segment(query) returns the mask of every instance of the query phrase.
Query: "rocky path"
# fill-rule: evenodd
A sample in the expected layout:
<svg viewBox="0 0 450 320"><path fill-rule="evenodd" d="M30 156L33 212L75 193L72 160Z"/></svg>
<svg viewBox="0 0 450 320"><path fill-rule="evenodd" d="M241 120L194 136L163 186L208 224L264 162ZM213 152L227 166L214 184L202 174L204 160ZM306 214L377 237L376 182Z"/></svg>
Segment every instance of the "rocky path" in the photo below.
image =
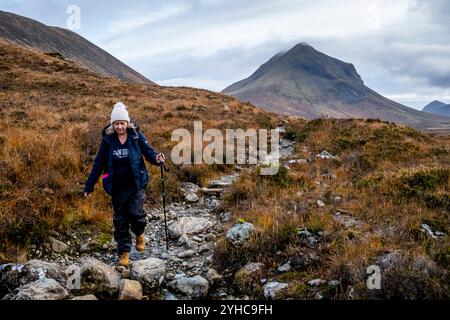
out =
<svg viewBox="0 0 450 320"><path fill-rule="evenodd" d="M225 212L219 213L214 211L220 204L222 194L239 176L240 170L234 174L223 176L216 180L210 181L207 188L201 188L194 184L187 182L181 184L185 202L179 203L169 203L166 210L169 238L169 250L166 249L163 208L149 208L144 206L147 213L148 225L145 232L146 250L142 253L136 252L133 247L130 257L132 262L129 268L116 267L118 258L115 252L115 243L111 242L102 246L93 246L88 242L81 245L78 250L69 251L70 243L59 241L56 237L52 238L50 246L55 254L45 260L31 260L23 264L9 264L0 266L0 296L4 299L93 299L97 298L116 299L190 299L203 298L226 299L248 299L248 296L234 297L232 289L221 287L221 277L211 266L218 235L223 233L226 223L230 221L231 215ZM227 233L227 239L232 242L240 241L253 231L253 226L245 223L234 225ZM292 155L294 142L286 139L281 139L280 155L285 158Z"/></svg>
<svg viewBox="0 0 450 320"><path fill-rule="evenodd" d="M116 267L118 261L113 240L103 245L89 238L82 244L76 234L64 237L53 231L45 250L33 247L32 255L37 258L22 264L0 265L0 299L48 299L53 300L72 299L76 300L111 299L229 299L253 299L248 296L239 294L232 288L226 286L220 274L212 268L214 252L219 237L226 232L226 240L236 245L254 233L254 227L249 223L235 223L227 230L233 218L230 213L218 211L222 195L239 177L242 170L251 170L255 167L249 167L209 182L205 189L188 182L181 183L184 200L179 203L168 203L167 214L169 241L169 250L166 249L163 208L153 208L145 205L148 223L145 233L146 251L139 253L132 249L130 268ZM323 231L315 235L305 228L297 233L302 241L302 255L294 257L278 266L276 271L279 275L299 266L307 267L320 259L317 248L321 240L327 237ZM337 159L325 150L314 156L305 146L300 151L300 159L292 158L295 142L282 138L280 153L282 160L281 164L287 167L300 163L314 165L315 159ZM340 209L333 211L332 219L345 228L360 233L362 242L374 233L389 236L395 229L369 230L367 223L358 219L350 213ZM261 273L264 266L257 261L248 263L234 275L234 281L246 287L248 280ZM269 299L275 299L288 287L288 283L282 283L268 279L260 279L264 296ZM322 299L321 287L327 286L332 288L341 285L338 280L313 279L304 284L318 292L314 299ZM403 261L403 253L395 251L380 257L379 264L383 271ZM332 174L322 174L315 184L325 190L329 181L337 178ZM446 235L434 231L427 225L422 225L421 230L433 238L440 238ZM308 199L319 208L326 206L321 199ZM432 264L428 259L421 257L425 269L432 269ZM337 196L332 200L336 204L344 200ZM347 294L352 297L351 287Z"/></svg>

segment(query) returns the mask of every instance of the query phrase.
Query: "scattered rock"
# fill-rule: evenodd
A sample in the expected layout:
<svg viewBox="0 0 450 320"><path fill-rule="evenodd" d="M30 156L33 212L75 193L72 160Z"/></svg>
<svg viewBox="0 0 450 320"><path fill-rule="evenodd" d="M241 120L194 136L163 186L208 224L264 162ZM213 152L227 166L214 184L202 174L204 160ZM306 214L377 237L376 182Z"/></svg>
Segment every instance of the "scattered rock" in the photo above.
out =
<svg viewBox="0 0 450 320"><path fill-rule="evenodd" d="M289 160L288 163L289 164L306 164L309 162L305 159L291 159L293 160Z"/></svg>
<svg viewBox="0 0 450 320"><path fill-rule="evenodd" d="M12 290L16 288L37 280L47 278L52 278L64 285L66 276L63 269L58 264L39 260L31 260L23 264L15 264L11 263L0 266L0 297L8 293Z"/></svg>
<svg viewBox="0 0 450 320"><path fill-rule="evenodd" d="M2 300L61 300L66 299L69 295L68 291L55 280L53 279L43 278L45 279L38 280L17 288L12 292L3 297Z"/></svg>
<svg viewBox="0 0 450 320"><path fill-rule="evenodd" d="M389 253L378 258L378 262L377 263L381 270L384 271L390 271L398 268L402 266L406 262L406 258L403 252L399 250L395 250L395 251Z"/></svg>
<svg viewBox="0 0 450 320"><path fill-rule="evenodd" d="M81 245L79 251L81 253L86 253L90 251L90 248L89 243L84 243L86 244Z"/></svg>
<svg viewBox="0 0 450 320"><path fill-rule="evenodd" d="M191 257L195 255L195 252L192 250L189 250L185 251L178 253L177 257L180 258L187 258Z"/></svg>
<svg viewBox="0 0 450 320"><path fill-rule="evenodd" d="M322 279L315 279L308 281L308 285L312 287L316 287L324 285L324 284L328 282L327 281Z"/></svg>
<svg viewBox="0 0 450 320"><path fill-rule="evenodd" d="M206 207L210 210L214 210L219 207L220 203L218 199L210 198L208 198L205 203Z"/></svg>
<svg viewBox="0 0 450 320"><path fill-rule="evenodd" d="M165 261L160 259L154 258L150 258L134 262L133 262L131 274L133 279L139 281L146 289L151 290L159 288L165 277L166 272L166 268Z"/></svg>
<svg viewBox="0 0 450 320"><path fill-rule="evenodd" d="M196 193L200 187L197 185L193 183L189 182L182 182L181 184L181 188L182 192Z"/></svg>
<svg viewBox="0 0 450 320"><path fill-rule="evenodd" d="M182 217L168 227L169 236L173 239L177 239L184 234L195 234L200 233L210 227L212 223L208 219L200 217Z"/></svg>
<svg viewBox="0 0 450 320"><path fill-rule="evenodd" d="M435 232L433 232L431 228L426 224L422 224L420 230L425 233L429 236L434 239L436 239L439 237L444 237L447 235L444 233L439 231Z"/></svg>
<svg viewBox="0 0 450 320"><path fill-rule="evenodd" d="M198 194L192 193L190 193L186 195L185 198L187 201L193 203L198 201L199 199L197 195Z"/></svg>
<svg viewBox="0 0 450 320"><path fill-rule="evenodd" d="M318 241L314 235L305 228L306 229L301 230L297 233L299 237L307 241L307 242L310 246L314 246Z"/></svg>
<svg viewBox="0 0 450 320"><path fill-rule="evenodd" d="M222 279L222 276L214 269L213 268L209 268L205 275L206 280L207 279L211 286L212 286L218 282L218 281Z"/></svg>
<svg viewBox="0 0 450 320"><path fill-rule="evenodd" d="M256 294L260 287L261 279L263 272L263 264L259 263L249 262L238 271L235 275L234 279L234 283L239 290L243 293L246 293L251 295Z"/></svg>
<svg viewBox="0 0 450 320"><path fill-rule="evenodd" d="M324 298L323 294L321 292L317 292L315 296L314 295L314 300L323 300Z"/></svg>
<svg viewBox="0 0 450 320"><path fill-rule="evenodd" d="M375 230L375 234L379 236L379 237L392 238L393 238L396 232L396 230L394 226L388 226L388 227L380 229Z"/></svg>
<svg viewBox="0 0 450 320"><path fill-rule="evenodd" d="M340 224L341 224L347 228L355 227L358 228L362 228L364 224L363 222L356 219L348 215L337 212L336 214L332 216L332 219Z"/></svg>
<svg viewBox="0 0 450 320"><path fill-rule="evenodd" d="M319 200L317 200L317 205L320 207L324 207L325 205L323 201Z"/></svg>
<svg viewBox="0 0 450 320"><path fill-rule="evenodd" d="M71 299L69 300L98 300L95 295L89 294L88 295L78 296Z"/></svg>
<svg viewBox="0 0 450 320"><path fill-rule="evenodd" d="M291 270L291 266L290 261L289 261L284 264L278 267L277 270L279 273L283 273L287 272Z"/></svg>
<svg viewBox="0 0 450 320"><path fill-rule="evenodd" d="M252 236L255 231L254 227L251 223L245 222L241 223L237 223L232 226L228 231L226 237L227 240L231 243L235 245L240 245L242 244Z"/></svg>
<svg viewBox="0 0 450 320"><path fill-rule="evenodd" d="M173 300L179 300L174 296L176 295L174 295L166 289L163 289L162 292L164 296L164 300L172 301Z"/></svg>
<svg viewBox="0 0 450 320"><path fill-rule="evenodd" d="M277 299L281 298L281 297L288 287L288 284L284 283L274 282L266 282L268 283L264 284L263 289L264 297L267 299Z"/></svg>
<svg viewBox="0 0 450 320"><path fill-rule="evenodd" d="M131 277L131 271L129 269L125 269L122 273L122 278L125 279L130 279Z"/></svg>
<svg viewBox="0 0 450 320"><path fill-rule="evenodd" d="M190 247L189 237L188 239L187 235L184 234L182 235L178 238L176 245L177 243L177 246L183 246Z"/></svg>
<svg viewBox="0 0 450 320"><path fill-rule="evenodd" d="M325 173L327 174L323 174L322 173L321 178L331 180L336 180L337 178L337 176L331 173Z"/></svg>
<svg viewBox="0 0 450 320"><path fill-rule="evenodd" d="M115 271L114 267L108 265L96 259L88 258L82 265L80 269L81 281L81 289L85 291L92 292L101 296L109 297L116 297L118 292L120 280L119 274Z"/></svg>
<svg viewBox="0 0 450 320"><path fill-rule="evenodd" d="M222 222L227 222L231 220L231 213L229 212L224 212L219 215L221 216L219 216Z"/></svg>
<svg viewBox="0 0 450 320"><path fill-rule="evenodd" d="M192 203L193 202L197 202L199 199L197 195L198 189L199 191L199 186L189 182L185 182L181 183L181 190L186 200L187 201Z"/></svg>
<svg viewBox="0 0 450 320"><path fill-rule="evenodd" d="M338 280L332 280L328 282L328 285L332 287L336 287L340 285L340 281Z"/></svg>
<svg viewBox="0 0 450 320"><path fill-rule="evenodd" d="M137 281L133 280L123 279L120 284L119 291L119 300L141 300L142 298L143 292L141 284Z"/></svg>
<svg viewBox="0 0 450 320"><path fill-rule="evenodd" d="M208 252L210 249L208 245L207 244L203 244L205 245L201 245L198 249L198 251L200 254L203 253Z"/></svg>
<svg viewBox="0 0 450 320"><path fill-rule="evenodd" d="M412 271L416 274L425 274L429 276L432 276L437 270L437 268L436 263L427 256L423 255L418 255L420 256L415 257L412 263Z"/></svg>
<svg viewBox="0 0 450 320"><path fill-rule="evenodd" d="M216 180L212 180L209 182L208 187L213 188L225 188L231 186L232 183L237 179L239 175L235 174L236 175L230 175L224 176Z"/></svg>
<svg viewBox="0 0 450 320"><path fill-rule="evenodd" d="M201 298L206 296L208 292L209 288L209 282L204 278L198 275L191 277L184 277L176 279L172 281L167 284L168 287L187 296L194 298Z"/></svg>
<svg viewBox="0 0 450 320"><path fill-rule="evenodd" d="M338 157L334 156L328 152L327 151L323 151L316 155L316 158L325 159L331 159L336 160L337 158Z"/></svg>
<svg viewBox="0 0 450 320"><path fill-rule="evenodd" d="M50 242L50 245L52 252L57 253L62 253L68 250L69 248L69 246L63 242L55 238L51 237L49 238Z"/></svg>

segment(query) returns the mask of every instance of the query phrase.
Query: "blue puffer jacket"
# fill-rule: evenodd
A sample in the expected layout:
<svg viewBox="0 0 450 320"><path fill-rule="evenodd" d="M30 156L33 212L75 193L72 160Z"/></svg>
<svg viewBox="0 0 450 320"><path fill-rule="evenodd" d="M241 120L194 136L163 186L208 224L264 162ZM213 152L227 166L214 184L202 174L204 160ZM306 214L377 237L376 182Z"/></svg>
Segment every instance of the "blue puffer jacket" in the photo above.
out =
<svg viewBox="0 0 450 320"><path fill-rule="evenodd" d="M128 153L132 169L136 184L138 190L142 188L146 188L150 178L142 156L144 156L147 161L156 166L161 165L156 162L157 154L148 143L147 140L137 124L133 122L129 122L133 128L127 128L127 132L129 141L128 149ZM106 129L111 125L107 125L102 131L102 140L98 152L94 161L93 167L87 180L83 192L89 193L93 192L95 183L97 182L100 176L102 176L103 187L108 195L112 195L113 177L113 170L112 161L113 157L111 145L113 137L115 137L116 133L108 134Z"/></svg>

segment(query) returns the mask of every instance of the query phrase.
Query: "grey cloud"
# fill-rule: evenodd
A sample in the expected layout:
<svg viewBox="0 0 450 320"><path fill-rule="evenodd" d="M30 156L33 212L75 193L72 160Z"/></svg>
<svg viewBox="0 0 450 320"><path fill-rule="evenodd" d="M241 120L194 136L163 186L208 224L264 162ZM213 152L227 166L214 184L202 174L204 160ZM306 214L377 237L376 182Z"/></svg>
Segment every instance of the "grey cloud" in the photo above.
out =
<svg viewBox="0 0 450 320"><path fill-rule="evenodd" d="M258 0L241 1L235 0L150 1L138 0L131 2L101 0L93 2L81 0L12 1L5 0L0 3L0 10L11 11L40 21L47 24L64 27L67 16L65 10L69 4L79 5L82 11L82 29L77 32L108 51L154 81L167 82L173 79L186 79L185 86L193 85L192 79L206 79L210 89L219 91L230 84L250 75L263 63L278 52L290 49L295 43L305 41L324 53L342 60L353 63L367 85L384 95L417 95L419 100L412 102L416 105L428 103L428 97L447 94L450 86L450 54L444 48L450 44L450 0L412 0L408 13L409 23L392 29L384 26L378 32L355 36L338 35L330 37L319 36L308 38L295 35L295 30L286 30L294 35L289 41L280 34L272 34L257 44L223 45L201 54L189 47L189 42L185 48L146 53L146 49L164 45L167 38L173 43L180 41L200 30L247 21L252 22L269 17L266 21L269 25L259 25L267 30L279 22L270 16L275 12L317 12L318 18L327 18L321 16L322 9L340 2L329 0L322 1L286 0L282 1ZM108 29L111 23L128 17L131 11L143 15L147 12L160 12L166 5L188 5L188 9L176 16L143 25L136 29L121 31ZM239 37L239 33L251 34L257 30L231 30L233 37ZM126 56L130 51L138 53L138 57ZM336 15L346 7L336 6ZM217 38L230 35L216 34Z"/></svg>
<svg viewBox="0 0 450 320"><path fill-rule="evenodd" d="M181 53L175 54L176 57L170 56L166 56L153 61L145 58L143 59L132 60L132 64L142 70L146 70L151 78L157 82L176 78L203 77L207 77L217 82L222 83L221 87L210 88L216 91L220 91L230 84L243 78L247 77L276 53L284 49L289 48L296 43L273 40L251 48L241 46L226 48L205 56L193 55Z"/></svg>

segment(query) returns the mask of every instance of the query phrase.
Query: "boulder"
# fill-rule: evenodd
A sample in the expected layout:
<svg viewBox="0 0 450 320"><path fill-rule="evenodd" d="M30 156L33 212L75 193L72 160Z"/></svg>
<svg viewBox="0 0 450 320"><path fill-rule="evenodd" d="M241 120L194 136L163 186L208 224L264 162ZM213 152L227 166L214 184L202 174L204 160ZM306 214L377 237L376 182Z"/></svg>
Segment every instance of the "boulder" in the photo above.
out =
<svg viewBox="0 0 450 320"><path fill-rule="evenodd" d="M157 258L148 258L148 259L137 261L133 263L131 273L131 278L140 282L145 289L150 290L158 289L163 281L166 275L166 266L165 261Z"/></svg>
<svg viewBox="0 0 450 320"><path fill-rule="evenodd" d="M133 280L123 279L120 284L119 291L119 300L141 300L142 298L143 292L141 284L137 281Z"/></svg>
<svg viewBox="0 0 450 320"><path fill-rule="evenodd" d="M251 223L245 222L241 223L237 223L230 228L227 233L226 238L229 242L236 246L241 245L244 243L254 234L255 230L254 226Z"/></svg>
<svg viewBox="0 0 450 320"><path fill-rule="evenodd" d="M284 283L274 282L267 282L263 287L263 291L265 299L277 299L281 298L286 291L288 287L288 284Z"/></svg>
<svg viewBox="0 0 450 320"><path fill-rule="evenodd" d="M63 242L55 238L51 237L50 238L50 246L53 253L58 253L56 254L62 253L68 250L69 248L69 246Z"/></svg>
<svg viewBox="0 0 450 320"><path fill-rule="evenodd" d="M2 300L61 300L66 299L69 295L68 291L55 280L53 279L44 278L27 284L17 288L12 292L3 297Z"/></svg>
<svg viewBox="0 0 450 320"><path fill-rule="evenodd" d="M205 277L208 281L211 286L215 285L216 283L222 279L222 277L215 269L211 268L209 268L206 273L205 276Z"/></svg>
<svg viewBox="0 0 450 320"><path fill-rule="evenodd" d="M184 277L176 279L168 283L168 287L178 292L190 297L195 298L201 298L206 296L208 292L209 288L209 282L204 278L198 275L191 277Z"/></svg>
<svg viewBox="0 0 450 320"><path fill-rule="evenodd" d="M181 183L181 190L187 202L197 202L199 199L197 195L198 189L199 191L199 186L189 182L185 182Z"/></svg>
<svg viewBox="0 0 450 320"><path fill-rule="evenodd" d="M173 239L177 239L184 234L195 234L200 233L210 227L212 223L208 219L200 217L182 217L176 221L171 224L168 228L169 236Z"/></svg>
<svg viewBox="0 0 450 320"><path fill-rule="evenodd" d="M259 263L249 262L238 271L235 275L234 279L234 283L239 290L243 293L251 295L258 295L261 288L260 287L261 279L263 272L263 264Z"/></svg>
<svg viewBox="0 0 450 320"><path fill-rule="evenodd" d="M2 296L16 288L40 279L49 278L57 280L59 283L64 284L66 276L62 268L57 264L39 260L31 260L23 264L15 264L11 263L0 266L0 296Z"/></svg>
<svg viewBox="0 0 450 320"><path fill-rule="evenodd" d="M119 288L120 281L120 277L119 273L115 271L114 267L108 265L96 259L88 258L82 265L80 269L81 281L81 289L84 291L92 292L101 296L109 298L117 296Z"/></svg>
<svg viewBox="0 0 450 320"><path fill-rule="evenodd" d="M277 271L280 273L285 273L290 271L291 270L291 266L290 261L286 262L285 264L278 266Z"/></svg>

